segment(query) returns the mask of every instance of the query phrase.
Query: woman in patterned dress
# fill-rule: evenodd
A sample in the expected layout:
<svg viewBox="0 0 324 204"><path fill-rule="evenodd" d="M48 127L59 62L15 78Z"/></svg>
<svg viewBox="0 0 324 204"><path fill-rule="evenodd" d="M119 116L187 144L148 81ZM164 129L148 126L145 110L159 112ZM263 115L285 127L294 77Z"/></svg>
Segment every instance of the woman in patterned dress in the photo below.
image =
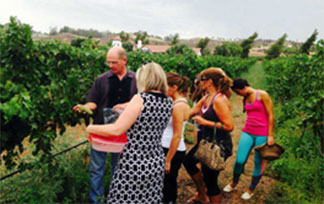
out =
<svg viewBox="0 0 324 204"><path fill-rule="evenodd" d="M117 120L114 124L98 125L89 125L86 132L107 136L118 136L127 130L128 142L121 154L117 168L110 186L107 203L161 203L163 195L162 191L163 185L165 159L163 149L161 143L161 138L164 131L171 116L172 108L172 100L165 95L167 88L166 76L161 66L155 63L149 63L138 69L136 76L139 94L135 95Z"/></svg>

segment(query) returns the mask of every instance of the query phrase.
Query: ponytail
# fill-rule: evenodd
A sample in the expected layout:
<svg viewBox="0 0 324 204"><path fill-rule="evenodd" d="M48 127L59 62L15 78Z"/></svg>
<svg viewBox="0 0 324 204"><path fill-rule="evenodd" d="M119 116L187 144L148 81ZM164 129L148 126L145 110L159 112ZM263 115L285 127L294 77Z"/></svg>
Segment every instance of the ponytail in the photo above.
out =
<svg viewBox="0 0 324 204"><path fill-rule="evenodd" d="M225 76L223 78L219 80L219 82L220 92L224 94L231 88L233 82L232 81L229 77Z"/></svg>
<svg viewBox="0 0 324 204"><path fill-rule="evenodd" d="M181 76L181 78L178 88L179 92L180 92L185 95L188 93L189 85L189 78L185 76Z"/></svg>
<svg viewBox="0 0 324 204"><path fill-rule="evenodd" d="M189 85L189 78L185 76L182 76L174 72L171 72L167 73L167 82L169 86L177 85L179 93L181 93L185 95L188 93Z"/></svg>

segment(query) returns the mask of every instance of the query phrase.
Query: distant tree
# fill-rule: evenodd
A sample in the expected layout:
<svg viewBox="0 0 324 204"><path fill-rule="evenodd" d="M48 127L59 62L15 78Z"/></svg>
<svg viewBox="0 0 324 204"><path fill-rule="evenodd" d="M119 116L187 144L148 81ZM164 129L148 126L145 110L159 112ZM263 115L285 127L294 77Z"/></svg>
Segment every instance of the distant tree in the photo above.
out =
<svg viewBox="0 0 324 204"><path fill-rule="evenodd" d="M59 30L59 33L70 33L83 36L88 37L90 36L99 38L103 36L104 34L96 30L92 29L74 29L67 26L65 26ZM105 31L105 33L107 33L110 31Z"/></svg>
<svg viewBox="0 0 324 204"><path fill-rule="evenodd" d="M241 56L242 54L242 48L240 44L233 42L225 42L221 45L216 47L214 51L214 55L229 56L233 56L231 57L237 56Z"/></svg>
<svg viewBox="0 0 324 204"><path fill-rule="evenodd" d="M273 59L279 57L284 47L284 44L286 40L287 36L287 34L285 34L275 42L269 49L269 50L266 51L267 56L265 57L268 59Z"/></svg>
<svg viewBox="0 0 324 204"><path fill-rule="evenodd" d="M126 42L122 42L122 46L125 50L129 52L133 51L134 46L131 42L127 41Z"/></svg>
<svg viewBox="0 0 324 204"><path fill-rule="evenodd" d="M165 42L166 40L167 42L171 41L173 35L169 34L171 35L168 35L163 38Z"/></svg>
<svg viewBox="0 0 324 204"><path fill-rule="evenodd" d="M309 54L309 51L312 46L316 40L318 33L319 32L315 29L311 36L304 42L306 43L303 43L300 49L301 54L302 53Z"/></svg>
<svg viewBox="0 0 324 204"><path fill-rule="evenodd" d="M130 52L134 50L133 49L134 45L129 41L130 37L129 33L124 33L126 32L122 31L119 34L120 39L121 37L122 42L122 46L125 50Z"/></svg>
<svg viewBox="0 0 324 204"><path fill-rule="evenodd" d="M201 48L201 54L204 56L210 54L210 51L208 47L207 49L207 46L210 40L208 37L207 37L200 39L196 46L196 47Z"/></svg>
<svg viewBox="0 0 324 204"><path fill-rule="evenodd" d="M78 38L71 40L71 44L70 42L71 46L78 47L80 48L82 45L82 43L86 40L83 38Z"/></svg>
<svg viewBox="0 0 324 204"><path fill-rule="evenodd" d="M244 58L248 58L249 54L249 50L251 49L252 45L253 44L255 39L256 39L258 35L255 31L255 33L246 39L242 41L240 45L241 45L242 49L241 57Z"/></svg>
<svg viewBox="0 0 324 204"><path fill-rule="evenodd" d="M195 52L188 46L184 44L177 44L172 46L167 50L168 55L169 54L180 54L191 55L191 54L195 55Z"/></svg>
<svg viewBox="0 0 324 204"><path fill-rule="evenodd" d="M129 40L130 36L129 34L124 32L125 31L121 31L119 35L119 36L123 42L127 42Z"/></svg>
<svg viewBox="0 0 324 204"><path fill-rule="evenodd" d="M142 44L149 44L149 42L148 35L146 31L139 31L135 33L136 37L134 41L135 41L136 45L139 39L140 40L142 41Z"/></svg>
<svg viewBox="0 0 324 204"><path fill-rule="evenodd" d="M177 33L173 35L171 35L171 37L170 42L171 40L170 45L175 45L179 43L179 34Z"/></svg>
<svg viewBox="0 0 324 204"><path fill-rule="evenodd" d="M69 26L65 26L59 30L59 33L72 33L73 31L74 30L68 27Z"/></svg>
<svg viewBox="0 0 324 204"><path fill-rule="evenodd" d="M54 35L58 34L57 27L54 27L50 28L49 36L50 35Z"/></svg>

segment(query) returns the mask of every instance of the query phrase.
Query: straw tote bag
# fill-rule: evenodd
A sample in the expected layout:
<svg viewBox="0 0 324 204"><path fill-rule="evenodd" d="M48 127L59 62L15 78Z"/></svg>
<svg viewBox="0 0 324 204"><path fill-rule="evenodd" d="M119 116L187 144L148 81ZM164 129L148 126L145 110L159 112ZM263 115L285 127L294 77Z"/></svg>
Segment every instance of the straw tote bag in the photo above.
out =
<svg viewBox="0 0 324 204"><path fill-rule="evenodd" d="M197 150L194 154L194 158L195 158L200 161L208 167L213 170L222 171L225 167L225 162L224 155L225 155L224 151L224 147L222 144L218 145L216 143L216 124L215 124L212 138L212 142L208 142L207 138L203 138L200 142Z"/></svg>

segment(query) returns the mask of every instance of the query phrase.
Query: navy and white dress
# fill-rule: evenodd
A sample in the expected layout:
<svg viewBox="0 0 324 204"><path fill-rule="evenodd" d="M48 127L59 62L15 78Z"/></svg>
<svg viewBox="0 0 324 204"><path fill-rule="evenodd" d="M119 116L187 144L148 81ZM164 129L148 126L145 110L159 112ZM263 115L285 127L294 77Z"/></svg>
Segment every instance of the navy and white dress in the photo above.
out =
<svg viewBox="0 0 324 204"><path fill-rule="evenodd" d="M162 203L162 199L163 195L162 191L163 185L165 158L161 142L161 138L171 116L172 110L172 100L163 94L148 92L139 94L143 100L143 109L136 121L127 132L128 142L120 156L119 162L117 168L110 186L107 203L117 204L118 203Z"/></svg>

